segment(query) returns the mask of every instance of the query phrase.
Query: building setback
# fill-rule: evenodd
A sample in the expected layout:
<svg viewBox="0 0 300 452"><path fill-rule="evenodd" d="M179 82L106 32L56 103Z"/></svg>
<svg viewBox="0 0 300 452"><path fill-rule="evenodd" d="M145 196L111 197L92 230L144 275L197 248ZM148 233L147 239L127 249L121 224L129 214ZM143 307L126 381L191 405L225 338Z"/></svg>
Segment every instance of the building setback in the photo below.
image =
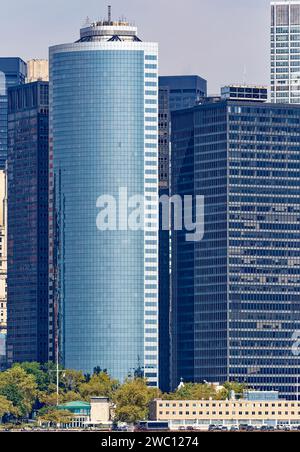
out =
<svg viewBox="0 0 300 452"><path fill-rule="evenodd" d="M129 374L144 374L150 385L156 386L159 380L158 369L158 122L158 51L156 43L142 42L137 35L137 29L126 22L109 20L90 24L81 30L80 39L75 43L50 47L50 164L53 168L50 172L51 193L50 208L53 212L50 221L50 284L54 324L57 328L52 335L51 353L54 358L59 352L59 359L67 367L91 372L96 365L107 370L112 376L122 380ZM120 188L126 188L128 197L145 194L145 209L141 219L145 226L144 230L127 230L127 215L116 222L116 230L99 230L96 220L104 207L99 204L98 197L109 195L118 203Z"/></svg>
<svg viewBox="0 0 300 452"><path fill-rule="evenodd" d="M277 103L300 103L300 0L277 0L271 2L271 101Z"/></svg>
<svg viewBox="0 0 300 452"><path fill-rule="evenodd" d="M43 81L10 88L8 92L8 270L8 321L7 358L9 364L21 361L35 361L44 362L48 361L48 128L48 83Z"/></svg>
<svg viewBox="0 0 300 452"><path fill-rule="evenodd" d="M205 196L204 238L199 242L186 242L184 231L174 232L172 238L172 308L173 312L172 387L176 386L182 376L188 382L238 380L258 389L265 390L276 389L286 398L296 398L299 369L299 360L293 353L293 333L300 328L300 236L299 225L300 203L299 193L300 179L299 147L300 141L300 106L228 101L220 101L172 113L172 194L191 194Z"/></svg>

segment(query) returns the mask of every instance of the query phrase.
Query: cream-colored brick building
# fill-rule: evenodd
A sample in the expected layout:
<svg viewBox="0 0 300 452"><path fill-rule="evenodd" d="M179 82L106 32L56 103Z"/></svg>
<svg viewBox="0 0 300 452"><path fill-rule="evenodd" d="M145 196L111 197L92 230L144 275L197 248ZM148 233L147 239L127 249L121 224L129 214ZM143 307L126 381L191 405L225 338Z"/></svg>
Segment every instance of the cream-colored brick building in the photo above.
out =
<svg viewBox="0 0 300 452"><path fill-rule="evenodd" d="M300 402L296 401L289 401L280 399L276 400L248 400L244 399L236 400L167 400L155 399L150 406L150 419L160 421L170 421L170 428L177 428L180 426L207 426L211 424L235 425L244 424L261 425L265 424L276 425L280 424L285 425L300 425Z"/></svg>
<svg viewBox="0 0 300 452"><path fill-rule="evenodd" d="M27 82L29 83L37 81L49 81L49 65L48 60L44 59L32 59L27 62Z"/></svg>
<svg viewBox="0 0 300 452"><path fill-rule="evenodd" d="M0 333L6 334L7 328L7 206L6 173L4 170L0 170Z"/></svg>

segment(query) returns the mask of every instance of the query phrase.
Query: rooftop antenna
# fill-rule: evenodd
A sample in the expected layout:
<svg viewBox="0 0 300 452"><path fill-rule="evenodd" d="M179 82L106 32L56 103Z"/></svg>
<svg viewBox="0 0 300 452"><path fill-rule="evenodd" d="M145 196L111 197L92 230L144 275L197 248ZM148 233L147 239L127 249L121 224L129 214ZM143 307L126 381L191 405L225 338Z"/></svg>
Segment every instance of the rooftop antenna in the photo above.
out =
<svg viewBox="0 0 300 452"><path fill-rule="evenodd" d="M91 24L91 20L88 15L85 20L84 20L82 24L85 28L86 27Z"/></svg>
<svg viewBox="0 0 300 452"><path fill-rule="evenodd" d="M243 78L243 84L246 85L247 73L247 71L246 64L244 65Z"/></svg>
<svg viewBox="0 0 300 452"><path fill-rule="evenodd" d="M108 22L110 25L111 21L111 5L108 5Z"/></svg>

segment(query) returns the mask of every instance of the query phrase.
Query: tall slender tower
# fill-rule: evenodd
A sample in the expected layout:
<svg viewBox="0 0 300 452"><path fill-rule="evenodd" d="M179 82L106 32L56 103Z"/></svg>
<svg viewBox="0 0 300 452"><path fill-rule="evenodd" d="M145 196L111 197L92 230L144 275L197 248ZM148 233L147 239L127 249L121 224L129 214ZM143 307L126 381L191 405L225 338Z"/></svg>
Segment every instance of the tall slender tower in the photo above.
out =
<svg viewBox="0 0 300 452"><path fill-rule="evenodd" d="M8 203L7 222L8 226L7 255L7 284L8 290L7 313L7 356L8 364L23 361L35 361L44 362L48 361L48 220L48 157L49 89L48 82L35 82L8 88L8 183Z"/></svg>
<svg viewBox="0 0 300 452"><path fill-rule="evenodd" d="M7 323L7 174L5 170L0 170L0 371L5 362L6 354L6 345Z"/></svg>
<svg viewBox="0 0 300 452"><path fill-rule="evenodd" d="M158 133L158 116L157 112L158 92L157 79L158 49L156 43L144 43L137 37L137 28L124 21L112 21L109 13L108 20L91 23L81 30L79 41L50 48L50 190L50 273L52 358L57 358L67 367L91 372L95 366L107 369L110 374L122 380L130 373L143 374L154 387L158 384ZM104 196L116 203L114 211L119 213L113 229L109 223L107 230L98 230L97 215L101 212L99 198ZM145 226L141 229L130 228L127 216L130 212L130 203L137 194L146 198L141 220ZM124 211L127 200L120 196L120 189L128 198L128 213Z"/></svg>
<svg viewBox="0 0 300 452"><path fill-rule="evenodd" d="M271 2L271 101L277 103L300 103L300 0L277 0Z"/></svg>

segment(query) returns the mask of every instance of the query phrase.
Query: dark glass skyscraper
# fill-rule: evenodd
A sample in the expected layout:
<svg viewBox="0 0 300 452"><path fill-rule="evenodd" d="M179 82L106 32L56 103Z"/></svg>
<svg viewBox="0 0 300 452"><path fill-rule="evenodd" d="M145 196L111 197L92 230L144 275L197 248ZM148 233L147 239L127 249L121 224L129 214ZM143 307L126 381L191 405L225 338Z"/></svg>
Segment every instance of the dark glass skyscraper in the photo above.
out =
<svg viewBox="0 0 300 452"><path fill-rule="evenodd" d="M0 57L0 169L5 169L5 165L7 157L7 92L8 88L17 85L25 83L26 73L26 64L23 60L19 58L7 57Z"/></svg>
<svg viewBox="0 0 300 452"><path fill-rule="evenodd" d="M213 381L238 380L258 389L275 389L288 398L296 398L300 359L293 355L293 333L300 328L300 233L299 226L300 204L300 163L299 156L300 134L300 107L294 106L247 102L222 101L172 113L172 193L201 195L205 197L204 240L194 243L186 242L183 232L174 232L172 245L173 327L174 336L172 385L176 385L181 377L190 381Z"/></svg>
<svg viewBox="0 0 300 452"><path fill-rule="evenodd" d="M8 92L8 247L8 322L7 353L8 363L23 361L38 361L43 362L48 361L48 201L48 82L36 82L10 88Z"/></svg>
<svg viewBox="0 0 300 452"><path fill-rule="evenodd" d="M170 181L170 157L171 145L170 141L171 125L171 112L174 110L193 106L207 95L207 81L198 76L161 76L159 79L159 135L158 139L159 143L159 190L160 196L169 195ZM159 246L159 266L160 270L159 275L159 342L160 352L159 356L160 364L160 388L164 391L168 391L170 387L170 346L172 338L170 336L170 235L169 231L163 231L160 223Z"/></svg>

